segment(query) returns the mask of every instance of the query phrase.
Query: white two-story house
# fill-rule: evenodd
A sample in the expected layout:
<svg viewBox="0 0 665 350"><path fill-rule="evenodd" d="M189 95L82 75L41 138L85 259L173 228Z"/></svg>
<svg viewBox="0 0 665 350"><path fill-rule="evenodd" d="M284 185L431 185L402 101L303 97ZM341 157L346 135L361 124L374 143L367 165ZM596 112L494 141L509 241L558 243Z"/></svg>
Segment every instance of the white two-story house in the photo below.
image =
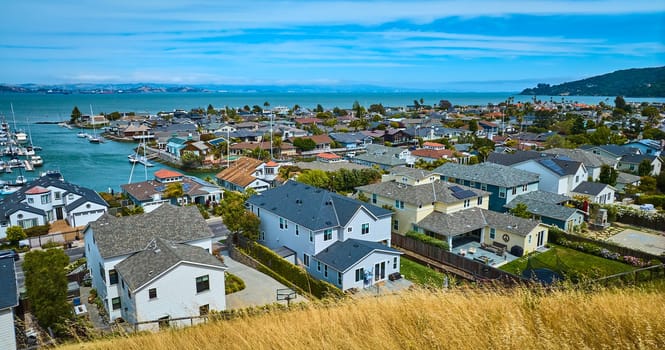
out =
<svg viewBox="0 0 665 350"><path fill-rule="evenodd" d="M222 310L226 308L224 285L225 266L210 255L212 233L196 206L179 207L165 203L149 213L125 217L114 217L106 215L85 227L85 251L93 285L102 301L111 322L120 317L131 323L158 320L165 322L172 318L198 316L212 310Z"/></svg>
<svg viewBox="0 0 665 350"><path fill-rule="evenodd" d="M43 176L25 185L15 192L6 196L0 200L0 238L6 237L6 229L11 226L19 226L26 229L36 226L45 225L60 220L66 220L72 226L83 226L97 219L107 212L109 206L96 191L65 182L59 174L51 173Z"/></svg>
<svg viewBox="0 0 665 350"><path fill-rule="evenodd" d="M284 185L263 192L248 199L247 207L261 219L259 242L273 250L291 250L295 256L294 262L303 265L310 274L319 279L327 281L343 290L367 287L384 280L388 279L389 275L400 271L400 252L390 247L391 234L390 229L392 211L312 186L288 180Z"/></svg>

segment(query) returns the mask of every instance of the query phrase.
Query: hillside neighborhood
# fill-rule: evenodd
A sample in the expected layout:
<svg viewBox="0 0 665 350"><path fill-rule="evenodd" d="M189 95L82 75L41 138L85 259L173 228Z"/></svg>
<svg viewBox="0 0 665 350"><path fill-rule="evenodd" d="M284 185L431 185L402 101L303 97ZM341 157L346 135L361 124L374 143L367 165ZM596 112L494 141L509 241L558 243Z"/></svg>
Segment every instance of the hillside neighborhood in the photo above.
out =
<svg viewBox="0 0 665 350"><path fill-rule="evenodd" d="M68 182L59 174L49 172L0 199L0 291L0 349L12 349L101 334L159 330L233 318L237 310L277 303L305 302L329 298L360 298L422 286L451 289L460 286L553 286L560 282L591 283L626 274L637 284L645 276L664 279L665 245L665 105L657 103L628 103L619 95L613 104L588 105L562 99L516 103L510 99L497 105L459 106L443 99L432 106L421 100L402 107L356 104L350 109L270 105L182 110L142 115L118 112L95 116L72 113L72 124L104 127L107 138L135 143L148 158L182 170L160 169L148 180L123 184L119 193L100 193ZM39 294L46 295L63 308L51 314ZM192 169L210 174L203 178L185 174Z"/></svg>

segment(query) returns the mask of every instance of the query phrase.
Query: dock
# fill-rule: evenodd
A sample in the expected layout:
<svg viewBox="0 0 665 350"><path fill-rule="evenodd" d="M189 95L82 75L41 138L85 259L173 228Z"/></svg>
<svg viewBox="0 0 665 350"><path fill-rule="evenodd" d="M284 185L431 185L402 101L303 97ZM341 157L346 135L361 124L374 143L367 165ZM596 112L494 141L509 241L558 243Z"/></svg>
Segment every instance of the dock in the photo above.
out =
<svg viewBox="0 0 665 350"><path fill-rule="evenodd" d="M24 160L25 170L28 171L34 171L34 167L32 163L28 160Z"/></svg>

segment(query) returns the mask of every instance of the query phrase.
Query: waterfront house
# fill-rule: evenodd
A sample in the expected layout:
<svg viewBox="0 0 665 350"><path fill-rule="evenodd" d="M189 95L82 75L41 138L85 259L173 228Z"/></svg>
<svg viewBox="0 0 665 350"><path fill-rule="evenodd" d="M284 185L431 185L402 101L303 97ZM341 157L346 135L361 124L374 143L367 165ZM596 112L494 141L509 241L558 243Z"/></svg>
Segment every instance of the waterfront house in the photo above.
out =
<svg viewBox="0 0 665 350"><path fill-rule="evenodd" d="M389 275L400 272L400 252L390 246L391 211L341 195L294 181L288 181L283 185L253 196L247 200L247 207L261 219L259 243L275 251L280 251L285 258L304 267L313 277L329 282L342 290L367 287L388 279Z"/></svg>
<svg viewBox="0 0 665 350"><path fill-rule="evenodd" d="M265 163L257 159L246 157L240 157L229 167L216 174L217 183L222 187L228 190L244 192L251 189L257 192L262 192L274 186L274 182L279 173L279 164L273 161Z"/></svg>
<svg viewBox="0 0 665 350"><path fill-rule="evenodd" d="M43 176L26 184L17 191L4 197L0 201L0 238L4 238L6 234L6 229L11 226L19 226L25 229L36 226L45 225L60 220L67 220L70 226L83 226L103 215L108 209L108 204L93 190L69 183L63 180L60 174L52 173Z"/></svg>
<svg viewBox="0 0 665 350"><path fill-rule="evenodd" d="M212 233L196 206L179 207L166 204L149 213L123 217L104 216L88 225L85 230L85 252L93 286L97 291L107 315L107 322L121 318L131 323L156 320L168 325L171 318L198 316L212 310L222 310L226 309L225 294L224 266L210 255ZM170 321L174 325L190 325L188 320L183 322Z"/></svg>
<svg viewBox="0 0 665 350"><path fill-rule="evenodd" d="M540 180L540 176L535 173L498 164L490 163L483 163L472 165L465 165L453 163L445 163L432 171L440 176L440 180L452 182L490 192L488 207L489 210L500 212L507 211L504 207L507 203L511 202L516 196L538 190Z"/></svg>
<svg viewBox="0 0 665 350"><path fill-rule="evenodd" d="M179 160L182 154L182 151L186 146L188 140L187 138L175 137L171 137L167 142L166 147L166 151L173 156Z"/></svg>
<svg viewBox="0 0 665 350"><path fill-rule="evenodd" d="M198 204L207 206L220 202L222 197L222 189L197 177L192 176L188 176L172 170L162 169L154 173L154 179L140 182L121 185L122 191L134 205L138 205L144 208L144 212L149 212L166 203L182 205L191 204ZM183 195L177 198L167 198L169 185L174 183L178 184L182 187Z"/></svg>
<svg viewBox="0 0 665 350"><path fill-rule="evenodd" d="M17 349L15 329L15 319L14 310L19 304L17 279L16 278L15 263L13 258L9 256L0 257L0 349Z"/></svg>
<svg viewBox="0 0 665 350"><path fill-rule="evenodd" d="M542 221L545 224L554 225L567 232L573 232L576 226L581 225L584 221L584 214L581 210L567 206L571 198L567 196L537 190L519 195L506 204L506 209L514 209L519 204L523 204L527 206L527 211L531 214L533 219Z"/></svg>

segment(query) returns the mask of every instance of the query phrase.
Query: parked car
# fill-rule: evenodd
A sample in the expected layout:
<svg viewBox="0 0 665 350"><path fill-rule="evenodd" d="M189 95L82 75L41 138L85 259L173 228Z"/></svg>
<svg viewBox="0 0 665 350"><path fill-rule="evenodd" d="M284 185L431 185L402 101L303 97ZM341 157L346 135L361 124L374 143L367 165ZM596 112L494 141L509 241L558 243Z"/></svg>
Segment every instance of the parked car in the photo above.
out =
<svg viewBox="0 0 665 350"><path fill-rule="evenodd" d="M8 257L12 257L14 261L16 261L20 259L20 257L18 253L15 250L11 249L9 250L4 250L0 251L0 259L3 258Z"/></svg>

